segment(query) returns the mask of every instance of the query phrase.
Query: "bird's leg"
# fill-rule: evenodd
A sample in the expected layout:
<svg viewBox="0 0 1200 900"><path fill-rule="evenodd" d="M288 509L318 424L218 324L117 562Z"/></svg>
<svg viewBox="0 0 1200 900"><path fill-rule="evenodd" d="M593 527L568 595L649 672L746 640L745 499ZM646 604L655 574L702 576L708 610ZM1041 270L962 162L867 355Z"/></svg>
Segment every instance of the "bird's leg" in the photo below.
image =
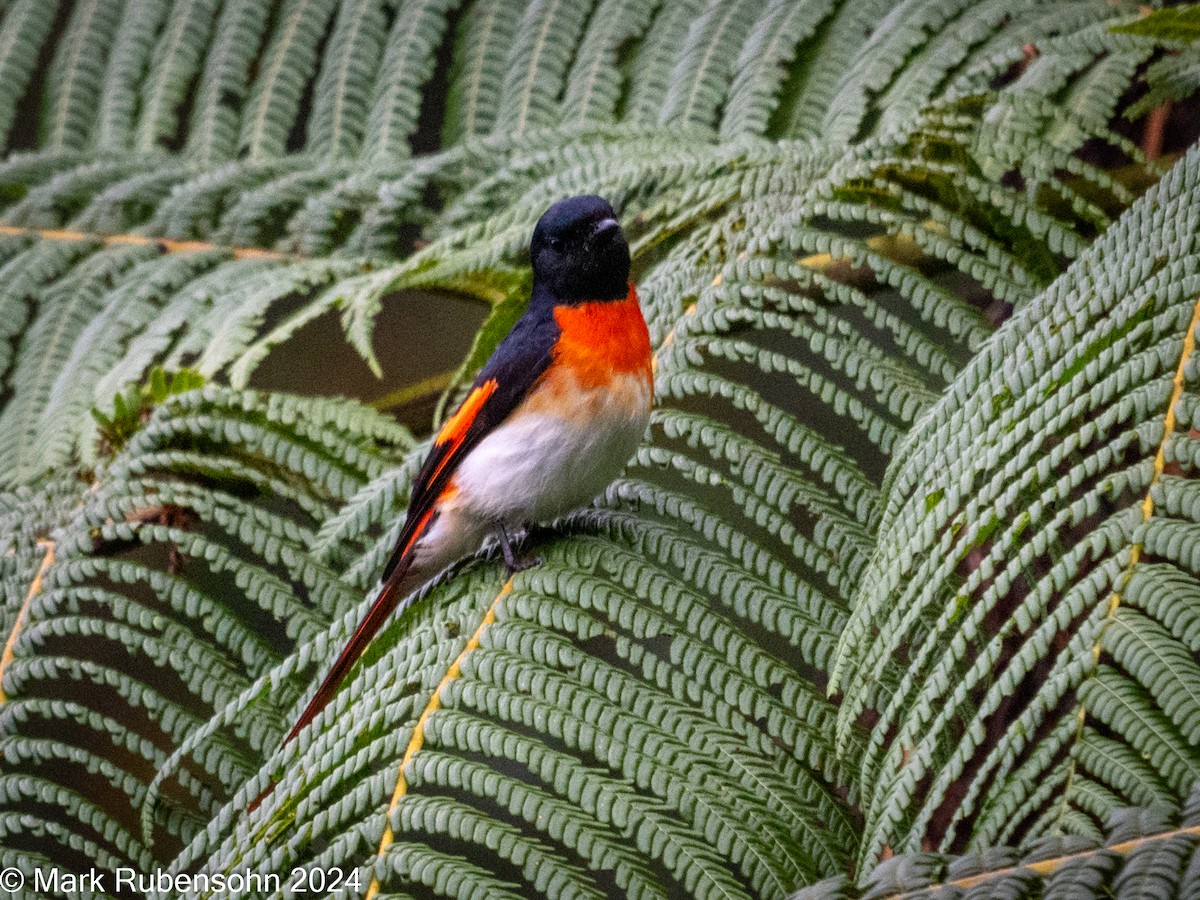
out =
<svg viewBox="0 0 1200 900"><path fill-rule="evenodd" d="M497 535L508 572L512 575L541 564L543 561L539 556L529 560L517 560L514 554L504 524L498 524L497 529Z"/></svg>

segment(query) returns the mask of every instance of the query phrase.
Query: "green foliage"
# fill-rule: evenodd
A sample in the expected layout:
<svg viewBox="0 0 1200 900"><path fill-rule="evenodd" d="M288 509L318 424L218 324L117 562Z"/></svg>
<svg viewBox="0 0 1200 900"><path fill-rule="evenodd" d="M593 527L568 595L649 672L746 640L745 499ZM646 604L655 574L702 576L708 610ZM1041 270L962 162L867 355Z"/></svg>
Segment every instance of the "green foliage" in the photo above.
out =
<svg viewBox="0 0 1200 900"><path fill-rule="evenodd" d="M1182 802L1200 775L1196 722L1197 647L1180 617L1200 604L1198 560L1190 540L1197 523L1192 458L1197 293L1191 276L1200 253L1195 241L1200 159L1194 150L1059 279L1001 329L907 437L888 476L878 541L840 647L832 684L845 695L839 716L846 740L856 740L854 722L865 707L881 714L861 770L866 830L860 859L869 863L881 850L981 846L1062 831L1098 837L1100 823L1116 806Z"/></svg>
<svg viewBox="0 0 1200 900"><path fill-rule="evenodd" d="M204 376L194 370L186 369L169 373L157 366L151 370L149 380L141 386L131 386L125 391L113 397L111 414L94 407L91 412L98 425L100 438L108 453L121 450L132 436L139 430L155 407L162 404L168 397L201 387L205 382Z"/></svg>
<svg viewBox="0 0 1200 900"><path fill-rule="evenodd" d="M1199 164L1193 151L1142 201L1160 170L1114 124L1153 98L1190 96L1169 35L1115 32L1135 3L283 0L74 3L55 32L49 5L11 1L0 18L0 122L11 149L0 166L2 224L83 233L0 236L0 617L12 652L0 663L0 863L284 873L335 866L392 896L781 897L834 876L820 891L847 897L885 849L932 849L863 880L868 896L994 867L1017 854L988 846L1028 835L1095 841L1112 811L1142 805L1137 834L1176 828L1177 811L1200 772L1200 563L1196 561L1191 319ZM489 313L443 405L519 316L529 285L523 250L537 216L571 192L608 195L620 208L655 349L657 408L645 444L598 503L524 538L546 562L507 581L491 550L463 562L406 601L320 718L288 747L279 742L326 664L354 629L399 527L422 453L406 432L354 402L249 390L250 376L303 327L337 315L347 340L378 372L376 320L409 289L438 290L485 305ZM1103 876L1134 883L1135 853ZM43 84L31 86L37 58L53 59Z"/></svg>
<svg viewBox="0 0 1200 900"><path fill-rule="evenodd" d="M1165 807L1127 808L1114 811L1108 819L1104 844L1095 838L1051 836L1035 840L1020 848L995 846L958 856L930 853L906 854L881 863L858 888L842 877L815 884L792 895L791 900L864 900L883 897L905 900L930 897L1000 897L1027 900L1061 896L1089 900L1149 900L1194 897L1200 885L1200 791L1192 791L1181 817Z"/></svg>
<svg viewBox="0 0 1200 900"><path fill-rule="evenodd" d="M26 596L27 621L13 633L15 657L4 673L5 760L23 772L19 786L4 796L4 817L45 836L44 853L70 852L82 827L100 866L119 859L145 866L155 857L132 821L162 822L172 835L184 835L198 825L153 799L151 774L169 762L170 749L239 694L254 678L352 602L353 592L306 552L318 525L370 478L379 477L392 450L411 444L402 430L355 404L207 387L180 394L169 391L194 379L153 379L148 393L165 397L111 459L101 462L93 487L52 485L36 495L17 494L9 513L55 524L52 564L45 568L39 590ZM205 765L195 772L181 772L171 785L205 809L212 809ZM84 774L111 782L113 791L83 790L75 779ZM247 736L260 747L274 737L251 729ZM6 858L25 868L32 858L6 851ZM61 818L64 813L81 818L73 827ZM45 810L31 818L29 803Z"/></svg>
<svg viewBox="0 0 1200 900"><path fill-rule="evenodd" d="M1123 33L1155 38L1159 40L1186 43L1190 44L1200 39L1200 6L1192 5L1156 10L1134 21L1113 26L1111 30L1117 33Z"/></svg>

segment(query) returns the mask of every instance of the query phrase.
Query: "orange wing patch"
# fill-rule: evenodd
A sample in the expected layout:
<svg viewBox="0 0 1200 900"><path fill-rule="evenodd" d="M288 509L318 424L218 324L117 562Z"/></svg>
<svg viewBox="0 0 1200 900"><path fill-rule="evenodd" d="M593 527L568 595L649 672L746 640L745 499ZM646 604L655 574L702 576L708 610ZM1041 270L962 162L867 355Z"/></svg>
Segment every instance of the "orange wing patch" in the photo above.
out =
<svg viewBox="0 0 1200 900"><path fill-rule="evenodd" d="M464 401L459 409L443 426L436 437L435 444L437 448L445 447L441 460L429 475L426 483L433 484L444 469L456 456L456 452L462 444L474 420L490 396L496 391L498 384L495 379L490 379L472 391Z"/></svg>
<svg viewBox="0 0 1200 900"><path fill-rule="evenodd" d="M607 385L615 374L642 374L648 383L652 384L650 340L647 327L638 303L636 291L631 283L627 297L619 302L598 302L556 307L553 314L561 332L554 349L555 362L566 366L575 376L581 386L587 388Z"/></svg>
<svg viewBox="0 0 1200 900"><path fill-rule="evenodd" d="M496 379L491 379L472 391L455 414L445 422L436 439L436 445L441 446L447 443L453 443L447 452L453 454L454 450L461 444L471 424L486 401L495 391L498 385Z"/></svg>

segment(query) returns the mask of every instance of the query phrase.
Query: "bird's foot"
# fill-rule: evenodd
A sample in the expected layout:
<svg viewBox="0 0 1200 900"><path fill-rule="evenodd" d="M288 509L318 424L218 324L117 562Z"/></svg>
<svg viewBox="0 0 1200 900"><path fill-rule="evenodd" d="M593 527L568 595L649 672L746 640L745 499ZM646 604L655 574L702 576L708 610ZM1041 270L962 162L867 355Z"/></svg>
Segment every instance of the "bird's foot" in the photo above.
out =
<svg viewBox="0 0 1200 900"><path fill-rule="evenodd" d="M510 563L506 560L506 565L509 575L514 575L520 572L542 565L544 561L541 556L534 556L534 557L516 560Z"/></svg>
<svg viewBox="0 0 1200 900"><path fill-rule="evenodd" d="M539 556L527 559L517 559L512 549L510 541L505 529L502 525L497 527L497 535L506 567L510 576L542 564L544 560Z"/></svg>

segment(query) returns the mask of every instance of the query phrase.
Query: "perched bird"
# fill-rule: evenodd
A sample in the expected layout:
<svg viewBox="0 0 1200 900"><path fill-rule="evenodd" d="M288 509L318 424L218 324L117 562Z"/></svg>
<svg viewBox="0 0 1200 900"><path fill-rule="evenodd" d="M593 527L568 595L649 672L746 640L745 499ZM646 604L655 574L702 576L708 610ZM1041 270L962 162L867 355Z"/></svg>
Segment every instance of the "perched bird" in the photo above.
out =
<svg viewBox="0 0 1200 900"><path fill-rule="evenodd" d="M380 593L287 738L291 740L319 713L400 599L450 563L478 549L486 535L495 533L510 573L528 567L514 556L507 529L549 520L589 502L619 474L644 434L653 400L650 340L630 275L630 253L611 205L600 197L585 195L566 199L551 206L538 221L529 247L534 279L527 309L481 370L469 394L439 432L415 481L405 523L383 573Z"/></svg>

